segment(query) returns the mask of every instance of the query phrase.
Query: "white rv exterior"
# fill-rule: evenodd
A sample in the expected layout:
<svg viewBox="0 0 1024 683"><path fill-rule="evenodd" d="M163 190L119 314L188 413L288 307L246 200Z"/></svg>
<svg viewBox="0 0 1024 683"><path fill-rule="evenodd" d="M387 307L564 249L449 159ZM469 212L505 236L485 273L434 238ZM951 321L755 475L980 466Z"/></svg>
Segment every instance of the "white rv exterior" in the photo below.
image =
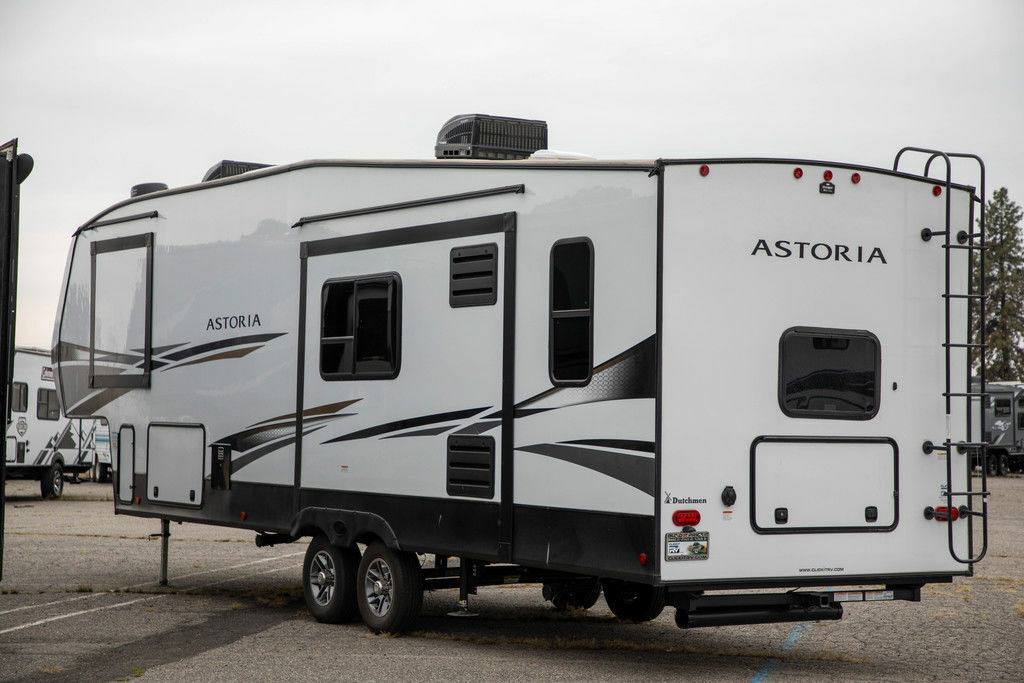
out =
<svg viewBox="0 0 1024 683"><path fill-rule="evenodd" d="M947 203L956 228L971 228L973 188L882 169L814 161L724 160L437 162L309 161L133 198L104 211L75 232L54 333L53 356L62 405L70 417L107 419L116 455L116 513L250 528L278 540L315 535L306 567L307 598L319 619L352 616L316 611L354 590L367 625L380 629L381 589L372 572L391 551L395 586L420 571L409 552L525 567L523 576L601 577L610 603L641 599L675 605L680 625L836 617L837 594L813 593L833 611L824 616L790 604L764 611L737 597L718 605L699 591L733 588L881 585L882 596L913 599L922 584L969 573L971 565L951 557L972 558L967 523L928 520L924 510L946 505L946 452L922 453L922 442L966 441L964 400L953 400L948 419L943 394L965 392L966 352L952 348L952 385L946 389L943 343L966 342L966 307L952 307L947 340L944 294L966 294L968 252L921 239L921 228L942 229ZM955 492L969 488L966 456L952 452L951 478ZM371 544L360 565L356 542Z"/></svg>
<svg viewBox="0 0 1024 683"><path fill-rule="evenodd" d="M68 419L62 416L55 386L49 351L18 346L15 350L11 398L11 416L7 428L6 468L8 478L39 479L43 497L60 497L63 491L64 474L80 474L93 467L97 457L96 441L103 439L109 440L106 426L99 420ZM107 462L109 468L109 447L107 448Z"/></svg>

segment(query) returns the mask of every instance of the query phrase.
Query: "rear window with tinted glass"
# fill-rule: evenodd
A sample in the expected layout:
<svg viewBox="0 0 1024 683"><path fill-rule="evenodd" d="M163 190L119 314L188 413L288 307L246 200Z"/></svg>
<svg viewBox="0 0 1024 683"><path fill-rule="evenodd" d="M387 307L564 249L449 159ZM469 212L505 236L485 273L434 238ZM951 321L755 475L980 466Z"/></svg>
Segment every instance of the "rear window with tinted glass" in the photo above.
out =
<svg viewBox="0 0 1024 683"><path fill-rule="evenodd" d="M876 336L866 331L811 328L792 328L784 332L780 340L779 379L778 396L781 409L789 417L851 419L856 420L870 419L877 413L879 405L880 344Z"/></svg>

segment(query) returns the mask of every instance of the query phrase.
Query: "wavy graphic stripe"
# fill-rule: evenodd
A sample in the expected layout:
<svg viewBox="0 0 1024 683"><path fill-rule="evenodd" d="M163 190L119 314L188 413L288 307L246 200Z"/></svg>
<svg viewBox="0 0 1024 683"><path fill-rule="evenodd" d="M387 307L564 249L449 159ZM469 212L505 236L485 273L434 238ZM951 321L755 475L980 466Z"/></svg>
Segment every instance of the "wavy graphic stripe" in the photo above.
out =
<svg viewBox="0 0 1024 683"><path fill-rule="evenodd" d="M655 470L654 458L558 444L535 444L527 446L520 446L515 450L532 453L560 460L589 469L622 482L649 495L654 496Z"/></svg>
<svg viewBox="0 0 1024 683"><path fill-rule="evenodd" d="M410 428L424 426L436 423L462 419L474 416L488 409L487 407L428 415L391 422L360 430L325 441L322 445L370 437Z"/></svg>

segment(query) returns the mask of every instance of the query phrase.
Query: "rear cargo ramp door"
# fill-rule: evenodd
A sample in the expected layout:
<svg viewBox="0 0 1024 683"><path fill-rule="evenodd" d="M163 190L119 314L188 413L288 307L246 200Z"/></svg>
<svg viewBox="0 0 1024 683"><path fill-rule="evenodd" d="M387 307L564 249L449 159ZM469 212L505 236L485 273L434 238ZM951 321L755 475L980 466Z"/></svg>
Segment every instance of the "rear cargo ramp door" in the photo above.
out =
<svg viewBox="0 0 1024 683"><path fill-rule="evenodd" d="M751 526L759 533L827 533L892 531L898 522L898 448L894 440L883 437L820 437L760 436L751 444Z"/></svg>

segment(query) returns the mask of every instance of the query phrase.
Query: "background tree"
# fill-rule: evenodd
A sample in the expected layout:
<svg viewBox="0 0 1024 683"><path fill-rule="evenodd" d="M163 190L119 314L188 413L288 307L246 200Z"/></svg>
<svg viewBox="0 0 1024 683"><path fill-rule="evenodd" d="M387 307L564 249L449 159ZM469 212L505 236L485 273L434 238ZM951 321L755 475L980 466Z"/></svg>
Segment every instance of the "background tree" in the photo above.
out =
<svg viewBox="0 0 1024 683"><path fill-rule="evenodd" d="M1021 242L1021 219L1024 214L1020 205L1010 199L1006 188L999 188L985 207L986 251L984 261L987 298L983 323L988 346L985 352L987 380L1024 380L1024 265L1024 246ZM981 273L980 260L975 256L973 275L976 284ZM973 313L974 329L977 336L980 305L975 304Z"/></svg>

